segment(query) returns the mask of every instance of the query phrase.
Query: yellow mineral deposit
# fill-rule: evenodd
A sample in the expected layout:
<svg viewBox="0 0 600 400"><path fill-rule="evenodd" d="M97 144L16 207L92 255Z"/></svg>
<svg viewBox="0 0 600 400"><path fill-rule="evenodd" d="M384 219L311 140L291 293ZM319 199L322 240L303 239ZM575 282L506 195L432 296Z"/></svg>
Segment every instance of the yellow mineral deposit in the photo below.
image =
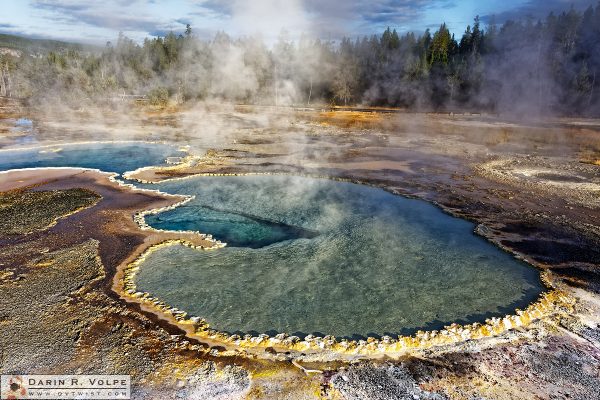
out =
<svg viewBox="0 0 600 400"><path fill-rule="evenodd" d="M334 336L317 337L310 335L302 339L282 333L273 337L263 334L256 336L247 335L243 337L213 330L207 322L199 317L188 317L184 311L171 307L148 293L137 291L134 280L140 265L148 255L162 247L180 244L199 249L191 243L183 241L167 241L149 248L135 261L128 266L125 272L122 294L126 297L145 304L157 313L171 316L180 324L193 328L190 337L240 348L264 349L271 347L288 351L303 352L315 352L324 351L342 356L347 355L366 356L407 353L411 351L497 336L513 328L525 328L537 320L547 318L560 311L571 311L575 301L565 293L559 290L550 290L541 295L539 299L524 310L516 310L514 314L499 318L491 318L482 323L466 325L452 324L439 331L418 331L414 336L400 336L396 338L385 336L380 339L370 337L366 340L337 340ZM216 241L213 246L202 250L217 249L225 245Z"/></svg>
<svg viewBox="0 0 600 400"><path fill-rule="evenodd" d="M154 313L175 323L184 329L189 337L221 345L228 349L260 350L255 355L270 357L264 349L271 347L277 350L294 352L298 355L309 352L314 353L324 352L330 357L340 356L367 357L384 355L397 356L415 351L497 336L516 328L526 328L537 320L548 318L560 312L571 312L574 305L574 299L561 290L555 289L547 272L541 272L541 280L550 289L524 310L515 309L515 314L487 319L484 323L476 323L465 325L453 323L441 330L419 331L412 336L384 337L379 339L370 337L365 340L338 340L332 336L316 337L310 334L303 339L283 333L271 337L267 334L238 336L211 329L209 323L198 316L189 317L185 311L172 307L148 293L138 291L135 284L135 276L144 260L153 252L166 246L181 245L200 250L216 250L227 245L214 239L210 235L189 231L180 234L194 234L213 245L199 246L186 239L167 240L149 247L143 251L139 257L125 267L119 294L125 299L142 304ZM165 232L148 226L144 217L175 208L190 201L194 197L188 196L181 201L166 207L140 212L133 217L141 229ZM203 173L192 176L284 175L288 175L284 173L267 173L221 174ZM311 176L311 177L347 181L351 180L333 178L325 176ZM191 178L187 176L167 180L178 180Z"/></svg>
<svg viewBox="0 0 600 400"><path fill-rule="evenodd" d="M173 157L170 158L172 162L167 159L168 166L160 167L152 166L142 167L132 171L125 172L123 175L125 179L147 184L155 183L155 181L142 178L144 171L170 172L184 170L193 166L198 157L188 154L188 155L175 161ZM180 151L189 151L189 146L179 148Z"/></svg>

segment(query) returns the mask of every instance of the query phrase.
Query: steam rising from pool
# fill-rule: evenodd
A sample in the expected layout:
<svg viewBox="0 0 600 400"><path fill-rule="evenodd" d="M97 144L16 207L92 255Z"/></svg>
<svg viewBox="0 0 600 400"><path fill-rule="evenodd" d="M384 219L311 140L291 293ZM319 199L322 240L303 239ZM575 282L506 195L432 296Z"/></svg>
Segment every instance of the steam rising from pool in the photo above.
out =
<svg viewBox="0 0 600 400"><path fill-rule="evenodd" d="M452 322L470 323L510 313L531 303L543 290L537 271L473 234L473 224L449 216L430 204L393 195L380 189L328 180L286 176L243 176L239 177L197 177L144 186L174 194L195 195L194 199L175 209L145 218L155 228L171 230L193 230L213 235L217 239L228 243L227 247L212 252L200 251L177 245L160 248L148 256L135 276L137 288L170 305L207 320L214 329L234 333L266 333L283 332L302 337L308 333L346 337L409 334L419 329L437 329ZM169 145L132 142L71 144L16 150L0 150L0 169L60 166L94 168L121 174L144 166L165 164L168 157L180 157L186 154Z"/></svg>
<svg viewBox="0 0 600 400"><path fill-rule="evenodd" d="M59 167L75 167L97 169L107 172L115 172L119 174L149 165L164 165L168 157L177 157L186 156L184 152L178 150L176 146L158 143L132 142L91 142L76 144L64 144L53 146L40 146L28 148L6 149L0 150L0 171L4 170L26 168Z"/></svg>
<svg viewBox="0 0 600 400"><path fill-rule="evenodd" d="M473 223L449 216L430 204L397 196L376 188L327 180L287 176L243 176L239 177L197 177L148 186L167 192L197 196L184 206L147 218L148 224L159 229L197 230L229 243L228 247L211 252L200 251L177 245L161 248L149 255L135 276L137 288L177 308L206 319L213 329L238 333L264 333L283 332L301 336L311 333L348 337L411 333L418 329L437 329L449 323L482 321L489 316L502 315L532 303L543 290L537 271L473 234Z"/></svg>

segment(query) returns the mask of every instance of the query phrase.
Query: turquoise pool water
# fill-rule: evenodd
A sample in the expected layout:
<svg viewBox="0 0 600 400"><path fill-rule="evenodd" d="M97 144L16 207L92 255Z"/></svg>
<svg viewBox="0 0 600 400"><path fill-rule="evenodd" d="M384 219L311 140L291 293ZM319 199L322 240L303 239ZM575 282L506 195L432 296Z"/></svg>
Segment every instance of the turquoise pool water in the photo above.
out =
<svg viewBox="0 0 600 400"><path fill-rule="evenodd" d="M195 199L185 206L147 219L151 226L164 229L196 230L210 234L233 245L214 251L199 251L177 245L163 248L151 254L141 267L135 279L139 289L191 314L205 318L216 330L240 333L284 332L301 336L311 333L350 337L391 334L409 334L418 329L437 329L448 323L482 321L487 317L509 313L532 302L544 290L537 271L473 233L474 224L452 217L430 204L397 196L376 188L327 180L287 176L243 176L239 177L197 177L149 186L166 192L195 195Z"/></svg>
<svg viewBox="0 0 600 400"><path fill-rule="evenodd" d="M195 195L195 199L182 207L147 218L148 224L160 229L201 231L228 243L228 247L214 251L197 251L178 245L160 249L144 262L135 280L139 289L150 293L171 305L206 319L215 329L239 333L333 334L339 337L360 337L389 334L409 334L418 329L435 329L452 322L472 322L511 312L532 302L544 290L536 270L473 234L473 223L445 215L440 209L422 201L408 199L371 187L327 180L288 176L244 176L240 177L198 177L152 185L139 185L172 193ZM0 152L0 170L19 168L64 166L92 168L121 173L145 166L164 164L166 157L186 155L173 145L133 143L96 143Z"/></svg>
<svg viewBox="0 0 600 400"><path fill-rule="evenodd" d="M41 167L70 167L93 168L108 172L115 172L121 174L141 167L164 164L167 157L176 156L185 156L184 152L179 151L176 146L165 144L133 142L125 143L96 143L61 145L50 147L39 147L23 150L0 150L0 170Z"/></svg>

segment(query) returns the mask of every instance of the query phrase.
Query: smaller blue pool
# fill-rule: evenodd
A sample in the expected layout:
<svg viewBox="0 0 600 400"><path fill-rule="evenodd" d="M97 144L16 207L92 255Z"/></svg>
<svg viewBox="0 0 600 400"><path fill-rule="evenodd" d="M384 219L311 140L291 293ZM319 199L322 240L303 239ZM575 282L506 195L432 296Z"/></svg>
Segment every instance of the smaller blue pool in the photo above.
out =
<svg viewBox="0 0 600 400"><path fill-rule="evenodd" d="M121 174L144 166L163 165L167 157L178 157L185 156L185 152L180 151L176 146L165 144L137 142L106 142L101 143L91 143L60 145L49 147L39 147L20 150L0 150L0 170L43 167L70 167L91 168L109 172L115 172Z"/></svg>

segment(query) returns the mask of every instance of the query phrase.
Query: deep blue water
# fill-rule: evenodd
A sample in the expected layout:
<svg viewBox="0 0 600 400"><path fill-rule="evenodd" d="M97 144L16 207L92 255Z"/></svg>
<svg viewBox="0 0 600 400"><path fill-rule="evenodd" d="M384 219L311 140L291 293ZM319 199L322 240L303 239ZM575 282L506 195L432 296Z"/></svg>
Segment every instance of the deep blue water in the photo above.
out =
<svg viewBox="0 0 600 400"><path fill-rule="evenodd" d="M449 216L431 204L394 195L376 188L327 180L288 176L245 176L241 177L198 177L143 186L171 193L195 195L195 199L182 207L147 218L149 225L162 229L200 231L228 243L228 247L214 251L199 251L177 245L157 250L143 264L135 280L139 288L174 306L206 319L214 328L231 332L286 332L302 336L311 333L351 337L390 334L407 334L419 329L436 329L452 322L473 322L508 313L533 301L544 290L537 271L473 233L474 224ZM92 168L120 173L151 165L162 165L167 157L185 155L174 146L142 143L100 143L0 152L0 170L19 168L61 166Z"/></svg>
<svg viewBox="0 0 600 400"><path fill-rule="evenodd" d="M169 304L206 319L214 328L231 332L284 332L302 335L310 333L356 336L409 333L422 328L434 329L455 321L466 322L482 321L487 317L509 313L532 302L544 290L537 271L473 233L474 225L467 221L451 217L431 204L394 195L376 188L327 180L285 176L245 176L241 177L197 177L155 185L161 190L173 193L196 195L195 199L187 205L148 219L151 226L179 230L198 230L235 245L214 251L199 251L178 245L157 250L143 264L135 280L139 289L148 292Z"/></svg>
<svg viewBox="0 0 600 400"><path fill-rule="evenodd" d="M147 216L146 221L153 227L166 230L199 230L210 233L231 247L243 247L258 248L282 241L303 238L312 238L318 235L317 232L297 226L293 226L268 219L268 216L257 216L248 214L244 212L217 208L209 204L193 202L185 205L180 208L155 215Z"/></svg>

